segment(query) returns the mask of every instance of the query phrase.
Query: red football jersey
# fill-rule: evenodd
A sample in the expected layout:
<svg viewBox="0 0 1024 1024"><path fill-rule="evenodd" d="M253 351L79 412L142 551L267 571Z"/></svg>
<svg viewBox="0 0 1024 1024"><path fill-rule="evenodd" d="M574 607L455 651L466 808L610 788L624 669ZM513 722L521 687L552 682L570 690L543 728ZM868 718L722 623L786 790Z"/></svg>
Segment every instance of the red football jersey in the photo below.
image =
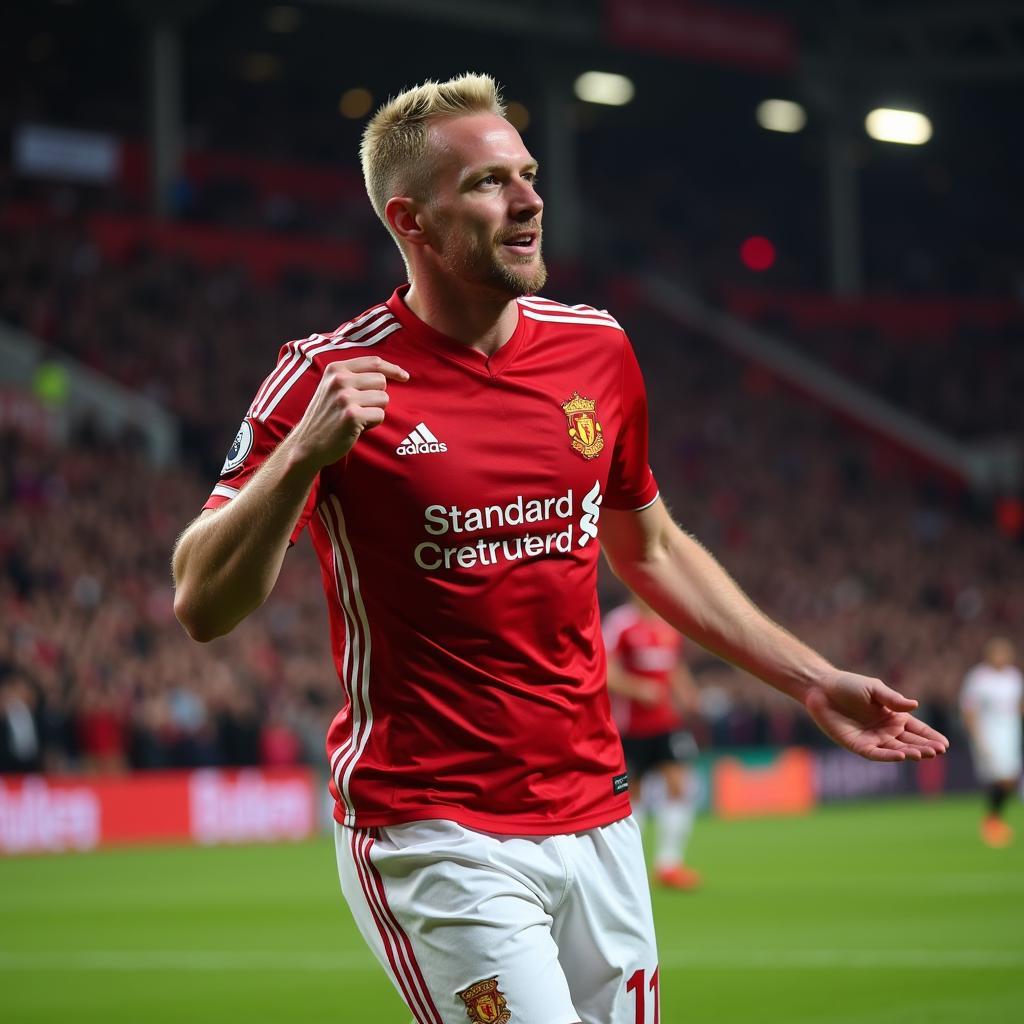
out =
<svg viewBox="0 0 1024 1024"><path fill-rule="evenodd" d="M647 406L640 371L624 331L607 312L530 297L518 300L519 323L510 339L491 358L439 333L418 319L403 302L407 286L333 333L287 344L251 406L206 508L231 499L300 419L328 362L375 353L409 371L409 382L390 382L386 422L362 436L347 457L321 471L293 538L308 524L321 566L336 666L347 700L329 730L327 745L338 821L363 828L440 817L494 833L554 834L605 825L629 814L621 746L610 714L596 585L601 508L642 509L657 500L657 487L647 461Z"/></svg>
<svg viewBox="0 0 1024 1024"><path fill-rule="evenodd" d="M683 718L676 707L671 682L673 672L682 659L683 636L661 619L643 616L634 605L622 605L608 614L604 622L604 639L608 655L617 659L625 671L653 682L661 688L660 700L652 706L620 694L613 694L615 717L623 736L641 738L674 731L683 726Z"/></svg>

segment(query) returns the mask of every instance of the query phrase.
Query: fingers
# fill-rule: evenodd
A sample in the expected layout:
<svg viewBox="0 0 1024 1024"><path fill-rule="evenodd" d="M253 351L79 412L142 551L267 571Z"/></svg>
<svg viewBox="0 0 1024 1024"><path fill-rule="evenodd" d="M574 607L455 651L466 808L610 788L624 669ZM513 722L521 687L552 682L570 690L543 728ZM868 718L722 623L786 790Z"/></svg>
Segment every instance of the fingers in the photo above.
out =
<svg viewBox="0 0 1024 1024"><path fill-rule="evenodd" d="M344 361L341 365L353 374L377 374L389 380L404 382L408 380L410 375L405 369L396 364L387 361L377 356L366 356Z"/></svg>
<svg viewBox="0 0 1024 1024"><path fill-rule="evenodd" d="M320 388L336 395L357 392L361 404L366 393L375 392L385 392L389 381L407 381L410 375L401 367L375 356L365 356L359 358L331 363L325 369Z"/></svg>
<svg viewBox="0 0 1024 1024"><path fill-rule="evenodd" d="M949 740L942 734L922 721L910 715L905 725L905 730L927 741L942 753L947 752L949 745Z"/></svg>
<svg viewBox="0 0 1024 1024"><path fill-rule="evenodd" d="M386 390L388 378L384 374L377 372L367 372L352 375L349 379L348 386L359 390Z"/></svg>
<svg viewBox="0 0 1024 1024"><path fill-rule="evenodd" d="M385 416L385 410L381 407L371 407L364 410L363 418L363 429L368 430L379 425L384 422Z"/></svg>
<svg viewBox="0 0 1024 1024"><path fill-rule="evenodd" d="M948 745L944 738L934 730L915 719L909 717L903 729L899 734L869 746L867 750L857 752L874 760L896 761L901 760L919 761L932 759L945 753Z"/></svg>
<svg viewBox="0 0 1024 1024"><path fill-rule="evenodd" d="M897 734L895 738L900 741L915 746L933 748L937 745L934 742L908 728L905 727L903 731Z"/></svg>
<svg viewBox="0 0 1024 1024"><path fill-rule="evenodd" d="M854 751L861 756L873 761L884 762L901 762L907 759L905 752L898 750L877 746L863 748Z"/></svg>
<svg viewBox="0 0 1024 1024"><path fill-rule="evenodd" d="M895 711L909 711L915 709L918 705L918 701L904 696L883 683L879 682L872 691L872 697L875 702L883 705Z"/></svg>
<svg viewBox="0 0 1024 1024"><path fill-rule="evenodd" d="M904 755L904 759L914 761L920 761L926 756L922 748L904 743L898 737L887 740L879 746L883 749L890 750ZM934 756L933 752L929 751L929 756Z"/></svg>
<svg viewBox="0 0 1024 1024"><path fill-rule="evenodd" d="M931 758L935 756L940 752L933 743L908 731L905 731L895 738L898 743L902 743L906 749L914 748L920 750L921 754L924 758Z"/></svg>
<svg viewBox="0 0 1024 1024"><path fill-rule="evenodd" d="M383 408L387 406L390 400L390 396L386 390L360 390L357 399L358 406L365 409L370 407Z"/></svg>

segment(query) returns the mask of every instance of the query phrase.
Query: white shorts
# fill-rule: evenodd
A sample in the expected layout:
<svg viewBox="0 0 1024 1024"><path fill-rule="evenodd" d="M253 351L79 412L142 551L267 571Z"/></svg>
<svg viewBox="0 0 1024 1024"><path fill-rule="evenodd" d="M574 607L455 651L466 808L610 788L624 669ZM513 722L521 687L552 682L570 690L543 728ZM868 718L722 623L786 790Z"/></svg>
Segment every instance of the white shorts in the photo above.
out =
<svg viewBox="0 0 1024 1024"><path fill-rule="evenodd" d="M358 830L336 825L336 848L342 889L359 928L419 1024L626 1024L656 1024L658 1017L657 956L647 875L638 827L631 816L611 825L578 833L548 837L502 836L474 831L445 819Z"/></svg>
<svg viewBox="0 0 1024 1024"><path fill-rule="evenodd" d="M1008 730L998 731L992 730L983 735L984 746L972 745L976 775L981 783L988 783L1017 780L1022 774L1022 758L1019 734Z"/></svg>

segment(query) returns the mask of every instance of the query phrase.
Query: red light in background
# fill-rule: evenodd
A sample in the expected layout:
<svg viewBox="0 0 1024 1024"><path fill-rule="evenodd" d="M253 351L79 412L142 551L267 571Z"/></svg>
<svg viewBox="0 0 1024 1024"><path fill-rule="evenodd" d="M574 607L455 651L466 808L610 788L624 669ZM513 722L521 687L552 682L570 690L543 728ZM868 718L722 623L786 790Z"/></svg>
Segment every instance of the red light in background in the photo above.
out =
<svg viewBox="0 0 1024 1024"><path fill-rule="evenodd" d="M758 272L768 270L774 265L776 258L776 250L774 244L768 239L762 236L753 236L744 240L740 247L740 259L748 269Z"/></svg>
<svg viewBox="0 0 1024 1024"><path fill-rule="evenodd" d="M1010 540L1014 540L1024 535L1024 499L1008 496L1000 499L996 502L995 511L996 523L1001 533Z"/></svg>

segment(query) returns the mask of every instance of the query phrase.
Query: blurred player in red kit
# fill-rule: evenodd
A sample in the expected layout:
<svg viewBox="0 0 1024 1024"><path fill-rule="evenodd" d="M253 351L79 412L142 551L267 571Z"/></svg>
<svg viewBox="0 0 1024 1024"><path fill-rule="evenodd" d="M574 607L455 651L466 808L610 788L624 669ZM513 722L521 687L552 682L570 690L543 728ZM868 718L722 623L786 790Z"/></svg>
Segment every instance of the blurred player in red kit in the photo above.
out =
<svg viewBox="0 0 1024 1024"><path fill-rule="evenodd" d="M610 612L604 619L603 630L608 660L608 687L612 694L612 711L621 733L626 763L634 791L633 808L639 824L642 808L652 811L656 826L654 869L656 881L672 889L694 889L701 883L700 874L684 863L686 848L693 825L699 794L699 781L692 766L698 752L696 740L684 717L698 714L698 691L683 656L683 637L637 597Z"/></svg>
<svg viewBox="0 0 1024 1024"><path fill-rule="evenodd" d="M800 701L827 735L863 756L890 761L938 756L947 741L911 714L916 704L876 680L838 670L761 614L703 548L671 521L648 463L646 391L628 338L611 313L538 297L546 277L536 162L507 120L492 78L471 75L404 91L374 114L364 133L361 158L370 201L407 262L409 283L334 330L287 343L247 412L204 510L180 537L173 557L176 614L193 639L205 641L228 632L271 594L290 543L308 528L320 562L336 667L346 699L327 737L340 883L357 924L418 1023L649 1024L658 1017L658 960L639 830L631 816L621 745L610 714L596 585L599 549L622 579L672 625Z"/></svg>

